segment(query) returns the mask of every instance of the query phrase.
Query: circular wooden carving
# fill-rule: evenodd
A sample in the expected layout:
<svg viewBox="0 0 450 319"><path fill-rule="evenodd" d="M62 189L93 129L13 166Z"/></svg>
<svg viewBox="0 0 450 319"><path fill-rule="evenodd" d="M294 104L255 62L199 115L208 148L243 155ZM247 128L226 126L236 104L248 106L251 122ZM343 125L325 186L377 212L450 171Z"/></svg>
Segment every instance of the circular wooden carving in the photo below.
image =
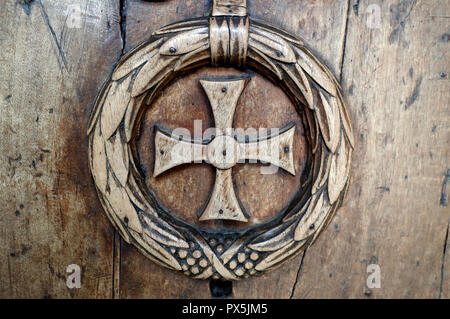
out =
<svg viewBox="0 0 450 319"><path fill-rule="evenodd" d="M125 240L134 245L144 254L157 263L198 279L209 278L235 280L259 274L272 269L294 256L313 242L329 223L343 200L349 181L351 156L353 149L353 133L339 84L326 66L319 61L300 41L280 30L243 18L224 17L211 19L202 18L170 25L155 32L150 39L122 58L98 97L89 127L89 163L101 202L109 218ZM281 161L279 165L285 174L300 181L294 196L283 209L272 217L259 223L244 224L251 218L228 185L233 185L232 171L240 158L251 159L255 154L250 151L244 152L238 147L252 141L241 140L236 136L224 134L196 144L181 137L175 140L164 133L164 129L155 129L154 170L152 178L162 178L173 165L185 163L183 157L167 159L167 151L176 146L199 150L199 161L209 160L210 168L216 172L216 183L208 201L203 206L205 212L199 216L200 224L224 216L231 220L217 228L202 227L178 216L164 206L149 188L140 162L138 149L141 125L147 110L152 107L162 90L176 78L205 66L247 67L270 80L285 92L294 105L303 125L294 125L270 138L279 140ZM217 128L228 128L232 123L217 123L223 119L232 120L234 111L223 117L215 116L222 111L221 104L232 103L235 109L239 96L244 90L248 80L241 77L237 80L223 79L219 81L203 80L201 84L211 102ZM223 45L219 38L225 34L220 31L223 23L228 23L231 30L245 28L246 32L233 34L227 41L236 41L236 53L219 54ZM307 150L297 150L293 135L300 130L304 131ZM304 152L305 164L300 173L293 164L294 152ZM232 161L223 162L222 155L231 157ZM271 161L258 154L258 160Z"/></svg>

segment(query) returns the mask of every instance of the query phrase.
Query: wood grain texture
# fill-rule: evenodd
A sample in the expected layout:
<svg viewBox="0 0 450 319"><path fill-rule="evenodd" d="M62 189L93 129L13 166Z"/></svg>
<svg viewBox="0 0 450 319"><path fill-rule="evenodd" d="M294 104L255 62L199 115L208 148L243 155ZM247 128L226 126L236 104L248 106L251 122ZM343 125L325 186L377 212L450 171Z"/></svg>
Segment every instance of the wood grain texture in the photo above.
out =
<svg viewBox="0 0 450 319"><path fill-rule="evenodd" d="M449 150L449 82L447 77L449 66L448 40L443 35L447 31L450 6L447 2L425 1L376 1L380 10L380 28L369 29L367 22L372 11L365 12L373 1L359 1L359 8L350 10L343 67L342 84L349 106L356 137L352 171L353 175L347 201L329 228L306 255L293 298L440 298L448 298L448 275L450 268L446 254L449 214L448 206L440 201L448 168ZM381 267L381 289L367 289L366 284L366 266L375 263Z"/></svg>
<svg viewBox="0 0 450 319"><path fill-rule="evenodd" d="M112 297L113 263L113 232L97 198L86 163L88 142L83 131L87 129L87 120L96 94L121 52L119 1L78 1L75 9L85 10L80 21L71 20L69 8L73 1L3 1L1 14L0 93L0 125L2 132L0 170L0 212L0 298L108 298ZM66 268L71 264L80 265L82 272L82 285L80 289L67 289L66 284Z"/></svg>
<svg viewBox="0 0 450 319"><path fill-rule="evenodd" d="M247 0L213 0L212 15L215 16L243 16L247 15Z"/></svg>

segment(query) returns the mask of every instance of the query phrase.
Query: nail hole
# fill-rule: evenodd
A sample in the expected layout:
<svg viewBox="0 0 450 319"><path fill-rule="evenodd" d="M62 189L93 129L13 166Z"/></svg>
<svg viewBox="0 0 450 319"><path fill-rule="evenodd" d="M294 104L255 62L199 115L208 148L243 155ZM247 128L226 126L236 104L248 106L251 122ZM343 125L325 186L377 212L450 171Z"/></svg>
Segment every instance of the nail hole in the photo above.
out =
<svg viewBox="0 0 450 319"><path fill-rule="evenodd" d="M171 52L169 53L176 53L177 51L178 50L174 47L170 47L169 51Z"/></svg>
<svg viewBox="0 0 450 319"><path fill-rule="evenodd" d="M287 145L285 148L284 146L284 153L289 153L290 149Z"/></svg>
<svg viewBox="0 0 450 319"><path fill-rule="evenodd" d="M221 215L224 213L222 209L220 209L219 212L220 216Z"/></svg>
<svg viewBox="0 0 450 319"><path fill-rule="evenodd" d="M225 87L224 88L223 86L222 91L224 94L227 90L227 88Z"/></svg>
<svg viewBox="0 0 450 319"><path fill-rule="evenodd" d="M315 227L315 225L313 224L308 228L311 230L313 230Z"/></svg>
<svg viewBox="0 0 450 319"><path fill-rule="evenodd" d="M227 154L226 150L222 150L224 151L222 152L223 156L226 156Z"/></svg>

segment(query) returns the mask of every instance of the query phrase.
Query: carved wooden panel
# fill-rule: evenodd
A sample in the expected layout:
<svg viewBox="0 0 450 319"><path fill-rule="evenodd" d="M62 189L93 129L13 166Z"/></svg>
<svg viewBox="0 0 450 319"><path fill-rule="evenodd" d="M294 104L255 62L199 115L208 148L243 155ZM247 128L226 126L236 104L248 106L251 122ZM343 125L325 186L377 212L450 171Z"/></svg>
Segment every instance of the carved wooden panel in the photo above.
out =
<svg viewBox="0 0 450 319"><path fill-rule="evenodd" d="M126 241L133 244L152 260L170 269L181 271L197 279L219 279L234 280L260 274L276 267L309 246L329 223L342 202L349 184L350 163L353 146L353 133L339 84L329 70L296 37L247 17L246 1L223 2L213 1L212 17L193 19L173 24L154 32L152 37L122 58L98 97L88 131L90 138L90 166L103 206L112 222ZM198 81L207 97L214 120L213 135L193 138L175 132L186 128L178 128L172 132L155 123L154 160L153 178L163 179L166 172L179 166L206 162L215 168L215 181L209 197L197 215L199 222L196 226L181 219L163 205L151 190L145 187L145 173L141 170L135 144L140 136L140 124L146 109L150 109L163 88L179 75L205 65L252 69L266 76L284 90L294 105L305 130L307 146L306 166L302 172L296 172L294 165L294 145L295 123L285 123L282 132L270 126L271 134L259 134L253 137L240 134L233 125L237 105L251 77L211 78ZM281 168L301 181L300 185L287 205L267 221L248 223L252 213L246 210L236 194L232 168L248 162L269 164L275 168L273 175ZM201 221L216 221L217 230L210 230ZM270 174L267 168L261 168L261 174ZM190 88L181 88L182 93Z"/></svg>
<svg viewBox="0 0 450 319"><path fill-rule="evenodd" d="M250 279L233 282L232 297L240 298L449 298L448 218L448 80L449 68L447 24L450 6L444 1L321 1L247 0L247 9L252 20L264 21L300 38L337 78L348 106L355 137L351 168L351 183L343 206L315 243L278 269ZM88 166L88 119L95 96L121 57L163 26L195 17L210 21L212 0L188 1L49 0L31 1L5 0L1 13L0 120L2 131L0 173L2 184L0 231L0 296L4 298L28 297L33 298L207 298L211 296L208 281L196 280L158 265L123 240L110 223L99 200ZM272 219L288 204L301 184L298 177L309 171L310 156L309 129L285 87L264 70L255 69L243 54L236 59L247 66L239 69L206 66L178 74L160 89L151 106L139 114L140 124L132 155L143 175L140 187L151 190L160 203L182 221L212 231L222 228L224 223L238 230ZM251 76L236 106L233 128L283 128L283 124L296 123L293 141L295 176L282 169L272 175L261 175L262 163L237 164L232 169L236 197L251 215L247 222L210 220L201 222L198 217L214 188L216 168L206 162L180 165L154 178L155 124L169 132L182 127L194 132L194 121L201 118L205 129L215 126L211 104L199 81L244 76ZM82 284L80 290L66 287L67 266L74 263L82 267ZM367 288L368 264L378 264L381 270L381 288ZM201 257L193 267L205 265Z"/></svg>

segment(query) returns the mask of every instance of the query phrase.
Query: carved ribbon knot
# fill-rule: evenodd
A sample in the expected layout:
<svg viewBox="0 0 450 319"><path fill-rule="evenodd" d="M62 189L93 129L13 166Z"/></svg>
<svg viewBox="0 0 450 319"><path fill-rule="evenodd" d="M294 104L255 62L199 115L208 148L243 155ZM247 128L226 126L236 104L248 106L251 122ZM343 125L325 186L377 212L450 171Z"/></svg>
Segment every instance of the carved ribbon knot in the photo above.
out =
<svg viewBox="0 0 450 319"><path fill-rule="evenodd" d="M210 36L211 58L213 66L225 66L232 65L238 67L243 67L246 62L249 33L249 20L247 13L246 0L236 0L220 1L214 1L214 4L209 28Z"/></svg>

